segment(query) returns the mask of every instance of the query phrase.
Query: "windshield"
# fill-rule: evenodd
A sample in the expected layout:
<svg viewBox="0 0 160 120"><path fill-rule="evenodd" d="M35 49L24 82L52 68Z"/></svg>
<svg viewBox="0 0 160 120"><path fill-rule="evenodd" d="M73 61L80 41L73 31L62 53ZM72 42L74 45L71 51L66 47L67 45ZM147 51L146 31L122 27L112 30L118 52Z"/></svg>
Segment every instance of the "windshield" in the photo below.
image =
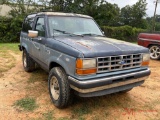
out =
<svg viewBox="0 0 160 120"><path fill-rule="evenodd" d="M55 36L66 35L67 32L67 34L78 35L96 35L103 36L102 32L101 31L97 25L94 21L94 20L88 18L74 17L55 16L53 17L49 17L49 24L50 34L51 36Z"/></svg>

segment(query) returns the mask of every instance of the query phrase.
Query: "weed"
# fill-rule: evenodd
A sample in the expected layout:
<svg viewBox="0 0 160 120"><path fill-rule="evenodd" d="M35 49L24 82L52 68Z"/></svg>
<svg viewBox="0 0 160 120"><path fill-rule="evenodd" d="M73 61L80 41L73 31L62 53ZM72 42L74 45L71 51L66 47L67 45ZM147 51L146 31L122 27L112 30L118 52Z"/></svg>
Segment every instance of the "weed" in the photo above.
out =
<svg viewBox="0 0 160 120"><path fill-rule="evenodd" d="M83 104L82 107L79 107L75 109L73 109L73 113L77 116L79 116L79 117L84 115L87 114L91 113L91 109L90 108L87 104Z"/></svg>
<svg viewBox="0 0 160 120"><path fill-rule="evenodd" d="M43 114L43 116L44 120L53 120L54 119L53 115L53 111L48 111L48 112Z"/></svg>
<svg viewBox="0 0 160 120"><path fill-rule="evenodd" d="M61 117L63 118L59 118L56 120L70 120L70 119L66 117Z"/></svg>
<svg viewBox="0 0 160 120"><path fill-rule="evenodd" d="M27 97L25 98L21 98L23 99L17 100L14 104L14 106L16 106L26 111L31 111L35 110L38 106L36 103L35 99Z"/></svg>

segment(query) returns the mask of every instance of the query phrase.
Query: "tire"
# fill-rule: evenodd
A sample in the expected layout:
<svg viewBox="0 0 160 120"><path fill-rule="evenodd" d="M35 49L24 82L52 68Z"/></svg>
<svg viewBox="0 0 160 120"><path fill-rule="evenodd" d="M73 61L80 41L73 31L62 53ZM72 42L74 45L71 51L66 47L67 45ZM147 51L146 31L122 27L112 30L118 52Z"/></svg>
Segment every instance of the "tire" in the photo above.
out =
<svg viewBox="0 0 160 120"><path fill-rule="evenodd" d="M153 46L149 47L150 54L150 58L154 60L159 60L160 58L160 46L156 45L151 45Z"/></svg>
<svg viewBox="0 0 160 120"><path fill-rule="evenodd" d="M132 90L132 88L130 89L126 89L128 90L121 91L121 93L126 93Z"/></svg>
<svg viewBox="0 0 160 120"><path fill-rule="evenodd" d="M35 63L29 55L25 49L23 51L22 59L24 70L27 72L33 72L31 71L35 70L36 63L35 65Z"/></svg>
<svg viewBox="0 0 160 120"><path fill-rule="evenodd" d="M67 76L63 69L60 67L55 67L51 69L49 73L48 81L49 91L50 96L53 103L57 108L63 108L67 107L70 103L72 103L73 94L72 96L71 93L71 89L67 79Z"/></svg>

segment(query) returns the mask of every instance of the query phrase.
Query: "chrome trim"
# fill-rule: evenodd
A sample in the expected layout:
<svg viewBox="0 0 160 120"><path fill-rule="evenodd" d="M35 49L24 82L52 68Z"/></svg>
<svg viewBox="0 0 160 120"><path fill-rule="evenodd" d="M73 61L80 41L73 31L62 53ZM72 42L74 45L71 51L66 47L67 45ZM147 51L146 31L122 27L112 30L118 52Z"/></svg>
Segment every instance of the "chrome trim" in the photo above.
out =
<svg viewBox="0 0 160 120"><path fill-rule="evenodd" d="M148 76L144 77L139 78L126 81L116 83L108 85L98 87L87 89L80 89L72 85L70 85L70 87L78 92L83 93L89 93L103 90L112 88L121 86L134 83L142 81L148 78Z"/></svg>
<svg viewBox="0 0 160 120"><path fill-rule="evenodd" d="M143 38L139 38L139 40L146 41L159 42L160 42L160 40L148 39Z"/></svg>
<svg viewBox="0 0 160 120"><path fill-rule="evenodd" d="M150 71L149 67L147 70L145 70L137 72L127 74L123 75L116 76L112 77L102 78L91 80L80 81L70 76L68 76L68 80L69 79L79 84L92 84L104 81L108 81L113 80L113 82L115 78L115 80L118 79L128 77L137 75L138 74L142 74L147 72L151 72Z"/></svg>
<svg viewBox="0 0 160 120"><path fill-rule="evenodd" d="M121 55L114 56L98 57L97 60L97 73L102 73L106 72L115 71L129 69L139 67L141 66L142 58L143 54L141 53L137 54L133 54ZM127 61L126 63L122 64L117 64L122 61ZM103 65L98 65L101 64ZM102 58L102 62L101 60Z"/></svg>

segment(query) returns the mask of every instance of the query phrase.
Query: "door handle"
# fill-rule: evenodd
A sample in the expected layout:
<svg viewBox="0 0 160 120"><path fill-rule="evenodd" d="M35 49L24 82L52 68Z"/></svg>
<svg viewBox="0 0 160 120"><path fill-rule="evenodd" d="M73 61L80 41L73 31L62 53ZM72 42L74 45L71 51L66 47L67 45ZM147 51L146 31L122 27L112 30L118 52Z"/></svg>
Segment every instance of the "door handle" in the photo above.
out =
<svg viewBox="0 0 160 120"><path fill-rule="evenodd" d="M42 40L41 36L39 39L38 37L38 41L42 41Z"/></svg>
<svg viewBox="0 0 160 120"><path fill-rule="evenodd" d="M49 50L45 48L45 51L49 54L50 54L50 50Z"/></svg>

